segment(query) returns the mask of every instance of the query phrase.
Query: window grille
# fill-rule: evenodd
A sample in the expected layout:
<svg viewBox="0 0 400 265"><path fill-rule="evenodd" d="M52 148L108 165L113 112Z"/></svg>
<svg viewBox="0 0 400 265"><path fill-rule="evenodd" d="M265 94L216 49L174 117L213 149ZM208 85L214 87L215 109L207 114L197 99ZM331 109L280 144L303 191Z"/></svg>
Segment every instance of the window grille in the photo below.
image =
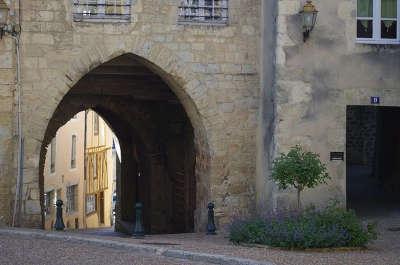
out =
<svg viewBox="0 0 400 265"><path fill-rule="evenodd" d="M67 186L67 191L66 195L67 199L66 212L69 213L77 211L77 201L78 193L77 189L78 185Z"/></svg>
<svg viewBox="0 0 400 265"><path fill-rule="evenodd" d="M45 212L45 216L50 215L54 212L55 202L55 197L54 190L47 192L44 195Z"/></svg>
<svg viewBox="0 0 400 265"><path fill-rule="evenodd" d="M56 195L56 200L61 200L62 198L62 193L61 195L62 191L62 188L58 189L57 188Z"/></svg>
<svg viewBox="0 0 400 265"><path fill-rule="evenodd" d="M179 14L178 23L194 23L217 24L227 24L228 20L228 0L181 0L179 8Z"/></svg>
<svg viewBox="0 0 400 265"><path fill-rule="evenodd" d="M86 195L86 213L87 215L93 213L97 211L97 194L88 194L90 195Z"/></svg>
<svg viewBox="0 0 400 265"><path fill-rule="evenodd" d="M117 21L130 21L131 17L131 0L73 0L73 17L74 21L97 21L101 22L110 21L110 22Z"/></svg>

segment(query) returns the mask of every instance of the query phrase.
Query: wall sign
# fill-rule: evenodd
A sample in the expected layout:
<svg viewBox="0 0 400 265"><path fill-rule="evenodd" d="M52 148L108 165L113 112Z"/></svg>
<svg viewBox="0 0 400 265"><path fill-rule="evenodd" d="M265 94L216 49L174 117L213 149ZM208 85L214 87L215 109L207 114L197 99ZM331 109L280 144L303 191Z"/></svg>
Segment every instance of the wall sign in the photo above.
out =
<svg viewBox="0 0 400 265"><path fill-rule="evenodd" d="M380 104L380 97L374 96L372 97L371 98L371 104Z"/></svg>
<svg viewBox="0 0 400 265"><path fill-rule="evenodd" d="M344 161L344 152L331 152L330 155L330 160L333 161Z"/></svg>

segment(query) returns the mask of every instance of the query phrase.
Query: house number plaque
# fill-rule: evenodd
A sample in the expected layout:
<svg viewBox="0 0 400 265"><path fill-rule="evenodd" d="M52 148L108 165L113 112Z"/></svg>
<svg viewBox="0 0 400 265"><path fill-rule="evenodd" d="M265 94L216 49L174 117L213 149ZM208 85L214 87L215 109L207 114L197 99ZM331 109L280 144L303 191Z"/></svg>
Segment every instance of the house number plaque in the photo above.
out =
<svg viewBox="0 0 400 265"><path fill-rule="evenodd" d="M371 98L371 104L380 104L380 97L374 96L372 97Z"/></svg>

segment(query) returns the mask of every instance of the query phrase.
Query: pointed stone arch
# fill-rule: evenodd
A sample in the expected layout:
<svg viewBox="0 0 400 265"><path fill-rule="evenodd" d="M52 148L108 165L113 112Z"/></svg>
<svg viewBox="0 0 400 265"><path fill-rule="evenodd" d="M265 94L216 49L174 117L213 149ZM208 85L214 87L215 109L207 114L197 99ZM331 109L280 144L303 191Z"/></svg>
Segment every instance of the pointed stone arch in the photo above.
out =
<svg viewBox="0 0 400 265"><path fill-rule="evenodd" d="M159 75L177 97L184 108L193 127L196 152L196 179L203 179L197 187L198 197L197 207L202 209L197 212L196 222L200 224L205 223L206 217L205 206L210 197L211 150L208 137L209 126L204 118L205 114L200 112L204 107L206 86L195 74L191 72L191 68L170 50L161 44L137 38L137 39L122 40L119 44L117 49L111 50L104 46L90 47L82 50L68 62L68 67L52 73L48 81L38 85L48 89L49 93L41 97L39 103L34 109L37 115L33 114L34 118L30 122L32 126L25 130L26 139L29 146L24 154L26 163L25 176L24 190L37 190L41 197L43 193L43 171L46 148L57 130L48 127L50 123L58 105L71 88L89 72L104 63L124 54L133 54L147 67ZM38 226L42 219L39 204L43 202L42 198L32 197L25 197L23 203L21 224L28 226ZM56 129L61 126L78 111L82 110L82 106L76 106L76 108L64 113L64 120L53 121Z"/></svg>

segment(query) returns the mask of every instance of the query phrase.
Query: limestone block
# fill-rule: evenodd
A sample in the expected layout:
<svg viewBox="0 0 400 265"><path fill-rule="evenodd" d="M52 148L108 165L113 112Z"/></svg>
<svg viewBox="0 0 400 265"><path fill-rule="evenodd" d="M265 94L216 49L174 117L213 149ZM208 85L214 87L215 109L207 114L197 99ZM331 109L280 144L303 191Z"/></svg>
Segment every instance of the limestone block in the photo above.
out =
<svg viewBox="0 0 400 265"><path fill-rule="evenodd" d="M13 99L12 97L2 96L0 94L0 114L1 112L4 116L6 113L10 113L10 115L11 115L13 108Z"/></svg>
<svg viewBox="0 0 400 265"><path fill-rule="evenodd" d="M52 21L54 17L54 13L50 11L38 11L36 14L35 20L36 19L38 21Z"/></svg>
<svg viewBox="0 0 400 265"><path fill-rule="evenodd" d="M279 15L290 15L298 13L300 11L300 7L301 1L295 0L280 0L279 2L278 0L278 5Z"/></svg>
<svg viewBox="0 0 400 265"><path fill-rule="evenodd" d="M0 52L0 68L5 69L10 69L14 67L13 62L13 54L10 52Z"/></svg>
<svg viewBox="0 0 400 265"><path fill-rule="evenodd" d="M29 215L33 215L42 213L41 212L40 201L38 200L26 200L24 206L24 213L25 213Z"/></svg>
<svg viewBox="0 0 400 265"><path fill-rule="evenodd" d="M15 70L13 69L0 69L0 85L13 85L15 82Z"/></svg>
<svg viewBox="0 0 400 265"><path fill-rule="evenodd" d="M32 44L38 44L49 45L53 45L54 43L54 39L53 35L49 34L39 33L33 33L32 36L32 41L31 39Z"/></svg>
<svg viewBox="0 0 400 265"><path fill-rule="evenodd" d="M13 48L14 42L12 38L3 38L0 42L0 51L4 52L5 51L11 51Z"/></svg>

